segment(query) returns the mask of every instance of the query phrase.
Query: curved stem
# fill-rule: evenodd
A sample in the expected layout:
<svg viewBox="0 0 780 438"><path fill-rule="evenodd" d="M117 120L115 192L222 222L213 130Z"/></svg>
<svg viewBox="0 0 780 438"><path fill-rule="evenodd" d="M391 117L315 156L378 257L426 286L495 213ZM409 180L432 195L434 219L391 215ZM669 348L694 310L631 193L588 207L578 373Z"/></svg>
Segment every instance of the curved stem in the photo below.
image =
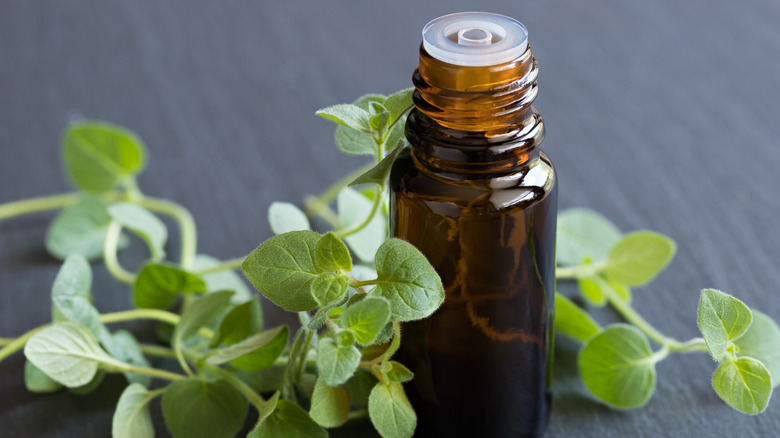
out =
<svg viewBox="0 0 780 438"><path fill-rule="evenodd" d="M225 261L211 267L200 270L194 273L200 276L206 275L221 271L228 270L240 269L244 261L245 257L237 258Z"/></svg>
<svg viewBox="0 0 780 438"><path fill-rule="evenodd" d="M30 338L37 333L50 325L51 324L46 324L28 331L19 337L15 339L0 350L0 361L11 355L23 347Z"/></svg>
<svg viewBox="0 0 780 438"><path fill-rule="evenodd" d="M596 275L605 267L605 263L601 262L602 263L562 267L556 267L555 276L558 280L576 279L589 276Z"/></svg>
<svg viewBox="0 0 780 438"><path fill-rule="evenodd" d="M167 311L156 309L136 309L132 310L108 313L100 315L100 321L105 324L121 322L139 319L150 319L168 323L172 325L178 324L180 317L176 314Z"/></svg>
<svg viewBox="0 0 780 438"><path fill-rule="evenodd" d="M320 216L322 210L328 206L333 200L335 200L341 190L358 177L375 166L375 163L371 162L361 167L348 174L330 186L319 196L307 202L305 208L305 212L309 217Z"/></svg>
<svg viewBox="0 0 780 438"><path fill-rule="evenodd" d="M221 368L204 363L204 367L216 374L232 385L242 393L262 415L265 408L266 401L243 381Z"/></svg>
<svg viewBox="0 0 780 438"><path fill-rule="evenodd" d="M370 362L371 365L384 362L390 359L395 353L398 349L400 345L401 337L401 332L400 323L396 321L393 321L393 336L392 341L390 345L386 351L380 356Z"/></svg>
<svg viewBox="0 0 780 438"><path fill-rule="evenodd" d="M137 201L138 205L155 212L166 215L174 219L178 222L181 233L181 258L180 263L185 270L191 269L196 255L197 245L197 234L195 222L192 216L188 210L182 206L173 202L161 199L148 197L144 197Z"/></svg>
<svg viewBox="0 0 780 438"><path fill-rule="evenodd" d="M5 204L0 204L0 220L26 214L39 212L63 208L73 204L79 199L79 192L40 197L7 203Z"/></svg>
<svg viewBox="0 0 780 438"><path fill-rule="evenodd" d="M117 280L130 284L134 283L136 279L136 275L123 269L119 263L117 257L117 251L120 234L121 235L122 226L118 221L113 221L109 224L104 244L104 249L103 254L105 265L108 270Z"/></svg>
<svg viewBox="0 0 780 438"><path fill-rule="evenodd" d="M147 355L175 359L176 355L172 349L160 346L154 345L145 344L141 344L139 347L142 353Z"/></svg>
<svg viewBox="0 0 780 438"><path fill-rule="evenodd" d="M692 348L687 343L683 343L672 338L665 336L651 325L610 287L604 287L602 289L607 299L618 312L629 322L638 328L643 332L651 339L657 343L674 351L694 351L687 349Z"/></svg>
<svg viewBox="0 0 780 438"><path fill-rule="evenodd" d="M370 224L376 215L383 201L383 187L379 185L376 185L375 193L375 197L373 201L372 208L369 214L362 223L350 229L334 231L334 234L338 237L343 239L360 231Z"/></svg>

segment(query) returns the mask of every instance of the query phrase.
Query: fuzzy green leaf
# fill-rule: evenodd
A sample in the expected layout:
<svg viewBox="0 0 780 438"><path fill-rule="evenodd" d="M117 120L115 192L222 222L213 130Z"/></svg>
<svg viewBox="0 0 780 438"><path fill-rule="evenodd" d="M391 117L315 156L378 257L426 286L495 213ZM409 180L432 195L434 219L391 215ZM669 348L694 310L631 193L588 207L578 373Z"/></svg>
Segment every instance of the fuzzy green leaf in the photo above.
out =
<svg viewBox="0 0 780 438"><path fill-rule="evenodd" d="M371 292L371 296L381 296L390 301L393 321L409 321L425 318L432 314L444 301L444 289L439 276L422 253L409 243L402 240L393 238L386 241L377 251L375 263L378 277L376 286Z"/></svg>
<svg viewBox="0 0 780 438"><path fill-rule="evenodd" d="M103 122L91 121L86 121L70 125L62 137L62 149L63 161L68 175L73 183L81 189L88 191L108 191L118 186L120 182L141 172L145 164L145 147L139 138L133 133L121 127Z"/></svg>
<svg viewBox="0 0 780 438"><path fill-rule="evenodd" d="M116 203L109 206L107 210L110 216L116 221L140 237L146 243L150 250L152 259L157 260L162 260L165 256L164 246L167 240L167 229L162 221L149 211L135 204L124 202L126 203Z"/></svg>
<svg viewBox="0 0 780 438"><path fill-rule="evenodd" d="M581 295L585 300L585 301L594 306L603 307L608 302L602 288L606 283L600 278L596 276L592 276L590 277L584 277L577 280L579 290Z"/></svg>
<svg viewBox="0 0 780 438"><path fill-rule="evenodd" d="M263 421L256 426L246 437L249 438L327 438L328 433L312 420L306 411L299 407L296 403L286 400L279 400L274 411Z"/></svg>
<svg viewBox="0 0 780 438"><path fill-rule="evenodd" d="M383 438L408 438L413 436L417 421L416 415L408 400L401 384L395 381L387 385L380 382L376 384L370 394L368 408L371 421L376 429Z"/></svg>
<svg viewBox="0 0 780 438"><path fill-rule="evenodd" d="M771 375L775 387L780 385L780 328L776 322L767 315L756 310L752 310L753 322L744 334L734 341L739 349L738 354L741 357L750 357L758 360L767 368Z"/></svg>
<svg viewBox="0 0 780 438"><path fill-rule="evenodd" d="M232 345L217 350L207 358L207 362L213 365L220 365L229 362L236 368L247 371L258 371L270 367L282 352L287 344L289 336L289 330L287 326L281 326L259 333Z"/></svg>
<svg viewBox="0 0 780 438"><path fill-rule="evenodd" d="M25 346L24 354L35 366L54 380L67 387L74 388L89 384L97 373L100 364L116 364L117 362L102 350L93 336L84 326L71 322L61 322L45 328L31 337Z"/></svg>
<svg viewBox="0 0 780 438"><path fill-rule="evenodd" d="M30 361L25 362L24 378L26 387L29 391L37 393L52 393L60 390L64 387L60 383L54 380L38 368Z"/></svg>
<svg viewBox="0 0 780 438"><path fill-rule="evenodd" d="M560 293L556 292L555 297L555 321L554 319L556 333L567 335L583 342L585 342L600 331L601 327L592 318L588 313L581 309Z"/></svg>
<svg viewBox="0 0 780 438"><path fill-rule="evenodd" d="M263 318L258 296L254 296L251 300L235 306L223 317L210 345L213 347L220 344L231 345L261 331L263 324Z"/></svg>
<svg viewBox="0 0 780 438"><path fill-rule="evenodd" d="M358 342L363 345L371 344L389 321L391 316L391 308L389 303L386 299L376 296L372 296L364 299L348 307L339 319L340 326L353 331Z"/></svg>
<svg viewBox="0 0 780 438"><path fill-rule="evenodd" d="M399 154L404 149L403 145L396 145L392 151L373 167L348 184L350 186L373 183L385 187L395 160Z"/></svg>
<svg viewBox="0 0 780 438"><path fill-rule="evenodd" d="M656 374L652 350L645 335L633 326L622 324L613 324L589 339L581 351L578 359L581 377L586 386L594 396L610 406L619 409L627 409L640 407L647 403L655 390Z"/></svg>
<svg viewBox="0 0 780 438"><path fill-rule="evenodd" d="M314 298L320 306L328 306L339 302L346 294L348 286L348 279L345 277L326 272L318 275L311 284L311 290Z"/></svg>
<svg viewBox="0 0 780 438"><path fill-rule="evenodd" d="M372 130L381 132L384 128L385 129L390 119L390 114L388 110L380 103L376 102L371 102L369 105L369 125Z"/></svg>
<svg viewBox="0 0 780 438"><path fill-rule="evenodd" d="M187 378L174 381L169 385L162 399L162 411L167 428L175 438L209 438L234 437L242 427L248 408L248 403L245 397L236 389L226 382L221 380L210 382L193 378Z"/></svg>
<svg viewBox="0 0 780 438"><path fill-rule="evenodd" d="M206 285L200 277L184 270L175 265L164 263L148 263L140 271L133 287L133 296L136 307L145 308L167 309L173 305L179 293L200 293L206 291Z"/></svg>
<svg viewBox="0 0 780 438"><path fill-rule="evenodd" d="M620 240L621 234L618 228L602 215L592 210L583 208L572 208L559 212L557 221L556 242L556 259L558 265L578 265L584 258L589 258L595 261L600 261L606 259L612 246Z"/></svg>
<svg viewBox="0 0 780 438"><path fill-rule="evenodd" d="M94 196L85 196L74 204L65 208L53 220L46 231L45 244L47 251L56 258L62 260L72 254L78 254L94 261L102 258L107 231L112 219L108 213L106 201ZM118 242L118 249L126 248L129 241L123 233Z"/></svg>
<svg viewBox="0 0 780 438"><path fill-rule="evenodd" d="M751 311L746 305L739 300L718 290L710 289L704 289L701 294L698 312L698 325L707 346L714 360L719 362L727 353L728 344L742 336L749 328L753 319Z"/></svg>
<svg viewBox="0 0 780 438"><path fill-rule="evenodd" d="M193 301L184 311L179 322L174 329L173 340L174 346L193 335L202 327L221 312L224 307L228 305L233 292L231 291L222 291L204 295Z"/></svg>
<svg viewBox="0 0 780 438"><path fill-rule="evenodd" d="M383 105L390 112L390 120L391 122L399 118L407 110L413 105L413 96L414 88L406 88L408 89L401 90L387 97Z"/></svg>
<svg viewBox="0 0 780 438"><path fill-rule="evenodd" d="M401 383L409 381L413 379L414 375L407 367L396 361L387 361L382 364L381 372L387 382L397 382Z"/></svg>
<svg viewBox="0 0 780 438"><path fill-rule="evenodd" d="M87 300L91 300L92 271L88 261L82 255L74 254L67 257L59 270L52 286L52 299L59 297L81 297ZM65 319L54 304L52 307L52 320L58 322Z"/></svg>
<svg viewBox="0 0 780 438"><path fill-rule="evenodd" d="M727 360L720 364L713 376L712 383L717 394L731 407L744 413L754 415L764 411L769 401L772 391L772 378L766 367L760 361L747 357L743 357L736 360Z"/></svg>
<svg viewBox="0 0 780 438"><path fill-rule="evenodd" d="M352 271L352 261L348 250L343 241L330 232L320 238L315 247L315 262L317 266L323 270L332 272L345 271Z"/></svg>
<svg viewBox="0 0 780 438"><path fill-rule="evenodd" d="M671 261L676 251L676 245L673 240L661 234L648 231L638 231L627 234L613 246L606 261L605 272L611 279L629 286L640 286L650 281L664 269Z"/></svg>
<svg viewBox="0 0 780 438"><path fill-rule="evenodd" d="M126 387L119 399L113 416L112 427L112 438L153 438L155 435L154 428L149 409L149 403L158 393L154 392L150 392L142 385L135 383Z"/></svg>
<svg viewBox="0 0 780 438"><path fill-rule="evenodd" d="M272 230L277 235L286 233L291 231L310 230L311 228L309 221L305 213L296 206L290 203L284 202L274 202L269 206L268 217L269 223Z"/></svg>
<svg viewBox="0 0 780 438"><path fill-rule="evenodd" d="M320 339L317 351L317 366L320 377L327 386L337 386L348 380L354 373L357 368L361 358L361 352L353 345L345 346L341 345L331 338Z"/></svg>
<svg viewBox="0 0 780 438"><path fill-rule="evenodd" d="M324 384L322 379L318 379L314 387L309 414L311 418L321 426L328 428L340 426L347 421L350 408L350 403L349 396L346 390L341 386L331 387Z"/></svg>
<svg viewBox="0 0 780 438"><path fill-rule="evenodd" d="M372 135L354 130L343 126L338 126L335 131L334 138L336 144L340 151L348 155L374 155L376 152L376 144Z"/></svg>
<svg viewBox="0 0 780 438"><path fill-rule="evenodd" d="M327 107L317 111L315 114L325 119L355 130L363 132L371 132L371 128L369 125L369 112L361 108L351 104L340 104Z"/></svg>
<svg viewBox="0 0 780 438"><path fill-rule="evenodd" d="M247 257L242 266L242 271L259 292L273 302L288 311L311 311L317 304L311 293L310 284L321 271L315 264L315 247L321 236L313 231L294 231L270 238L262 244Z"/></svg>

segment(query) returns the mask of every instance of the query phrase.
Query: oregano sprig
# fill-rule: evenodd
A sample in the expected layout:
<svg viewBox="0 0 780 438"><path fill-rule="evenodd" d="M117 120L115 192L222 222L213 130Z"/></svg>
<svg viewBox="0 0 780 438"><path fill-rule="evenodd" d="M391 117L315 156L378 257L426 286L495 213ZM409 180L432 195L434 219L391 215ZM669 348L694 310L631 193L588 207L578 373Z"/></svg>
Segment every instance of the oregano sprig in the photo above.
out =
<svg viewBox="0 0 780 438"><path fill-rule="evenodd" d="M353 103L327 107L316 114L336 123L335 143L344 154L373 157L372 161L340 179L318 197L306 196L304 211L289 202L272 203L267 216L274 235L248 256L223 261L197 253L197 232L193 217L182 205L142 194L136 179L146 166L146 146L130 131L108 123L85 121L69 126L62 138L63 166L78 192L0 204L0 219L49 210L60 210L47 231L45 245L53 256L64 261L52 288L52 323L32 329L17 338L0 338L0 360L22 349L26 350L25 385L34 392L69 390L82 395L99 386L105 373L123 373L129 384L118 401L111 434L116 437L153 437L149 403L160 396L165 425L174 437L233 436L243 426L248 408L259 411L249 438L288 436L321 437L353 418L367 416L383 438L409 438L416 428L416 415L405 394L403 383L414 379L414 373L393 358L401 343L402 322L429 317L444 302L444 290L437 273L418 250L403 240L387 238L387 182L394 161L407 145L402 139L407 110L412 107L411 88L388 96L367 94ZM598 400L618 409L641 407L652 396L657 375L655 365L673 352L708 351L718 364L713 376L714 391L729 405L750 415L763 411L780 377L780 329L770 317L721 292L707 288L702 292L697 322L703 336L680 342L651 326L631 305L632 288L646 285L669 264L677 249L674 241L658 233L643 231L625 234L599 214L584 208L562 211L558 220L557 279L577 281L583 300L593 306L612 305L628 322L602 327L588 312L561 294L556 294L556 331L584 342L578 360L584 384ZM101 314L92 303L92 269L89 262L102 259L110 274L126 284L135 309ZM239 268L262 295L287 311L297 312L301 325L291 336L288 326L264 327L261 302L234 271ZM159 343L140 343L130 332L110 329L113 323L144 319L158 322ZM148 247L148 256L133 273L119 264L117 254L135 237ZM159 215L172 217L181 230L180 260L166 259L167 230ZM147 355L165 358L180 369L175 371L150 367ZM322 233L312 231L321 221L333 228Z"/></svg>

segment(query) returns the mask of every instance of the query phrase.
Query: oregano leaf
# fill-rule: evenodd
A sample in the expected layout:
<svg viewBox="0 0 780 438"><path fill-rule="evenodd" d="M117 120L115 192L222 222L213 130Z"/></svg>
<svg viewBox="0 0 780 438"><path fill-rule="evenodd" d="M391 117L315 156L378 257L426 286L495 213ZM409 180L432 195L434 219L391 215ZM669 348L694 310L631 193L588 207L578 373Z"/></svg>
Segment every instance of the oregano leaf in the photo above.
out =
<svg viewBox="0 0 780 438"><path fill-rule="evenodd" d="M70 125L65 131L62 141L62 149L63 161L68 175L72 182L82 190L103 192L113 189L118 186L120 182L141 172L145 164L145 148L141 140L133 133L126 129L109 123L94 121L85 121Z"/></svg>
<svg viewBox="0 0 780 438"><path fill-rule="evenodd" d="M214 351L207 359L207 363L214 365L219 365L230 362L236 368L247 371L258 371L270 367L282 352L287 344L289 336L289 330L286 324L254 335L234 344Z"/></svg>
<svg viewBox="0 0 780 438"><path fill-rule="evenodd" d="M338 126L335 131L334 140L339 150L348 155L374 155L376 152L376 144L372 135L342 126Z"/></svg>
<svg viewBox="0 0 780 438"><path fill-rule="evenodd" d="M638 408L647 403L655 389L656 376L654 356L646 336L634 326L623 324L613 324L589 339L579 353L578 361L581 377L589 391L600 400L612 407L620 409Z"/></svg>
<svg viewBox="0 0 780 438"><path fill-rule="evenodd" d="M559 212L557 219L556 236L556 260L558 265L578 265L584 258L589 258L595 261L601 261L606 259L612 246L620 240L622 234L617 227L600 213L584 208L571 208Z"/></svg>
<svg viewBox="0 0 780 438"><path fill-rule="evenodd" d="M742 336L749 328L753 319L751 311L746 305L736 298L715 289L705 289L701 292L697 322L706 344L714 360L719 362L727 353L728 344Z"/></svg>
<svg viewBox="0 0 780 438"><path fill-rule="evenodd" d="M607 304L607 299L603 291L602 286L604 285L604 281L597 276L591 276L589 277L582 277L577 280L579 290L582 297L590 304L597 307L602 307Z"/></svg>
<svg viewBox="0 0 780 438"><path fill-rule="evenodd" d="M107 210L107 203L96 196L84 196L74 204L65 208L56 216L47 229L45 239L45 245L48 252L57 259L64 260L68 255L79 254L92 261L101 259L103 255L105 239L109 225L112 219ZM128 245L129 241L126 235L121 234L118 243L118 248L123 249Z"/></svg>
<svg viewBox="0 0 780 438"><path fill-rule="evenodd" d="M390 112L390 122L394 121L400 117L407 110L413 105L413 96L414 88L408 88L399 91L387 97L387 98L384 102L384 107Z"/></svg>
<svg viewBox="0 0 780 438"><path fill-rule="evenodd" d="M588 313L581 309L560 293L556 292L555 297L555 314L554 323L556 333L563 334L584 342L599 332L601 328L598 324Z"/></svg>
<svg viewBox="0 0 780 438"><path fill-rule="evenodd" d="M146 437L153 438L155 433L149 409L149 402L160 393L158 391L150 392L143 386L137 383L134 383L127 386L120 397L113 416L112 425L112 438L142 438Z"/></svg>
<svg viewBox="0 0 780 438"><path fill-rule="evenodd" d="M354 332L357 342L363 345L368 345L375 341L378 335L390 320L391 314L391 307L388 301L382 297L372 296L364 298L360 301L350 305L339 318L339 322L341 326Z"/></svg>
<svg viewBox="0 0 780 438"><path fill-rule="evenodd" d="M769 316L756 310L752 310L753 321L747 331L741 336L732 342L739 348L738 355L741 357L750 357L760 361L769 371L775 387L780 385L780 328L776 322Z"/></svg>
<svg viewBox="0 0 780 438"><path fill-rule="evenodd" d="M317 366L320 377L327 386L337 386L348 380L354 373L357 368L361 358L361 352L353 345L345 346L341 345L331 338L320 339L317 351Z"/></svg>
<svg viewBox="0 0 780 438"><path fill-rule="evenodd" d="M109 214L112 218L144 240L149 248L152 260L162 260L165 256L164 246L167 240L167 229L163 222L152 213L144 208L132 203L124 202L110 205L107 210Z"/></svg>
<svg viewBox="0 0 780 438"><path fill-rule="evenodd" d="M254 428L247 436L247 438L327 438L328 433L310 418L309 414L295 403L288 400L279 400L273 412Z"/></svg>
<svg viewBox="0 0 780 438"><path fill-rule="evenodd" d="M366 110L351 104L340 104L327 107L317 111L315 114L325 119L346 127L362 132L372 132L369 123L370 114Z"/></svg>
<svg viewBox="0 0 780 438"><path fill-rule="evenodd" d="M25 346L24 353L28 360L44 373L62 385L72 388L83 386L91 382L97 373L101 364L116 365L117 361L106 354L99 346L93 335L84 326L71 322L61 322L45 328L31 337Z"/></svg>
<svg viewBox="0 0 780 438"><path fill-rule="evenodd" d="M386 384L380 382L375 385L370 394L368 406L369 416L373 425L383 438L409 438L413 436L417 421L416 415L408 400L401 384L397 382Z"/></svg>
<svg viewBox="0 0 780 438"><path fill-rule="evenodd" d="M166 309L172 306L176 300L178 293L200 293L206 291L206 286L203 280L198 276L182 269L176 265L165 263L147 263L140 271L133 286L133 296L136 307L141 308L149 308Z"/></svg>
<svg viewBox="0 0 780 438"><path fill-rule="evenodd" d="M382 364L381 371L387 382L397 382L401 383L409 381L413 379L414 375L407 367L396 361L387 361Z"/></svg>
<svg viewBox="0 0 780 438"><path fill-rule="evenodd" d="M231 345L261 331L263 324L263 318L258 296L255 296L249 301L236 305L223 317L217 330L210 344L213 347L220 344Z"/></svg>
<svg viewBox="0 0 780 438"><path fill-rule="evenodd" d="M224 307L228 305L233 292L231 291L222 291L203 295L188 305L182 314L179 322L175 327L173 337L173 342L174 346L180 343L196 333L202 327L221 312Z"/></svg>
<svg viewBox="0 0 780 438"><path fill-rule="evenodd" d="M343 387L339 386L332 387L324 384L322 379L318 379L314 387L311 400L311 404L309 413L311 418L321 426L328 428L340 426L347 421L350 408L350 402L348 393Z"/></svg>
<svg viewBox="0 0 780 438"><path fill-rule="evenodd" d="M109 354L121 362L142 367L150 367L150 364L142 352L139 344L133 335L128 330L119 330L109 335L108 341L104 343L104 347ZM143 386L148 387L152 380L151 376L127 372L124 374L129 383L135 383Z"/></svg>
<svg viewBox="0 0 780 438"><path fill-rule="evenodd" d="M164 393L162 400L162 411L166 426L174 438L209 438L234 437L242 427L248 408L248 403L245 397L235 388L223 380L219 380L211 382L194 378L186 378L172 382Z"/></svg>
<svg viewBox="0 0 780 438"><path fill-rule="evenodd" d="M310 230L311 226L305 213L293 204L285 202L274 202L269 206L268 216L269 224L273 232L278 235L293 231Z"/></svg>
<svg viewBox="0 0 780 438"><path fill-rule="evenodd" d="M58 391L62 389L63 385L51 378L28 360L25 363L24 376L25 386L29 391L37 393L50 393Z"/></svg>
<svg viewBox="0 0 780 438"><path fill-rule="evenodd" d="M348 286L348 280L346 277L326 272L318 275L311 283L311 288L312 294L316 302L321 306L326 306L334 304L340 301L346 294Z"/></svg>
<svg viewBox="0 0 780 438"><path fill-rule="evenodd" d="M92 270L86 258L79 254L72 254L67 257L60 268L52 286L52 299L59 297L81 297L87 300L91 300ZM58 322L65 319L54 304L52 307L52 320Z"/></svg>
<svg viewBox="0 0 780 438"><path fill-rule="evenodd" d="M394 238L386 241L377 251L375 263L378 277L376 286L371 292L371 296L382 296L390 302L393 321L409 321L425 318L432 314L444 301L444 289L440 278L423 254L411 244L402 240Z"/></svg>
<svg viewBox="0 0 780 438"><path fill-rule="evenodd" d="M310 284L321 271L315 264L315 247L321 236L313 231L294 231L270 238L262 244L247 257L242 265L242 271L258 291L271 301L288 311L311 311L317 304L311 293Z"/></svg>
<svg viewBox="0 0 780 438"><path fill-rule="evenodd" d="M612 247L606 261L605 272L612 279L628 286L640 286L650 281L670 263L676 251L676 244L672 239L659 233L648 231L638 231L627 234Z"/></svg>
<svg viewBox="0 0 780 438"><path fill-rule="evenodd" d="M398 145L378 163L373 167L348 184L351 186L372 183L385 187L391 171L392 166L400 152L404 149L404 145Z"/></svg>
<svg viewBox="0 0 780 438"><path fill-rule="evenodd" d="M348 250L344 242L332 233L328 232L320 238L315 247L315 262L318 267L323 270L332 272L345 271L352 271L352 260Z"/></svg>
<svg viewBox="0 0 780 438"><path fill-rule="evenodd" d="M717 394L731 407L741 412L752 415L760 413L766 409L772 392L772 378L768 370L762 363L755 359L747 357L743 357L736 360L726 360L720 364L713 376L712 383Z"/></svg>

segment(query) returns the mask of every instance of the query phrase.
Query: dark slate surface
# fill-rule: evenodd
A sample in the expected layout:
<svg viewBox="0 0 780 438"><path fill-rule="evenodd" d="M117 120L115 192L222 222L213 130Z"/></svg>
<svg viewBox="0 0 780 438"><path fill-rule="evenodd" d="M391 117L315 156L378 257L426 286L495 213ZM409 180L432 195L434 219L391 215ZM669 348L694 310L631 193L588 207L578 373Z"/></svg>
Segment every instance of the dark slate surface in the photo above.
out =
<svg viewBox="0 0 780 438"><path fill-rule="evenodd" d="M518 17L530 30L532 46L541 66L538 106L549 129L544 146L560 172L560 207L587 206L603 212L625 230L647 228L666 233L681 243L675 262L655 283L635 292L636 307L667 334L680 338L695 337L698 290L705 287L723 288L779 320L780 248L780 175L780 3L763 0L621 2L617 1L449 2L247 1L200 2L38 1L7 0L0 3L0 202L70 190L58 166L57 148L60 131L72 117L100 118L131 127L147 142L152 160L139 182L147 193L177 200L192 210L199 223L200 251L224 258L244 255L270 234L264 211L273 200L297 202L363 162L357 158L342 158L332 145L332 125L313 116L316 109L370 92L387 93L409 86L423 24L447 12L482 9ZM765 414L753 417L737 414L718 400L709 383L715 364L704 354L675 355L658 366L658 394L641 410L617 413L589 400L574 375L574 344L559 344L554 406L548 436L622 437L627 436L776 436L780 428L780 401L773 401ZM112 410L123 384L120 377L110 377L94 396L34 395L24 390L21 354L0 363L0 435L4 437L105 437L110 429ZM41 247L49 213L0 222L0 336L15 336L49 319L48 290L58 267ZM102 266L96 266L95 303L103 312L125 308L129 303L126 287L112 282ZM153 326L141 322L129 328L148 340ZM126 264L138 260L143 251L137 246L122 257ZM284 320L272 306L265 306L272 323ZM614 313L599 312L602 321L616 320Z"/></svg>

